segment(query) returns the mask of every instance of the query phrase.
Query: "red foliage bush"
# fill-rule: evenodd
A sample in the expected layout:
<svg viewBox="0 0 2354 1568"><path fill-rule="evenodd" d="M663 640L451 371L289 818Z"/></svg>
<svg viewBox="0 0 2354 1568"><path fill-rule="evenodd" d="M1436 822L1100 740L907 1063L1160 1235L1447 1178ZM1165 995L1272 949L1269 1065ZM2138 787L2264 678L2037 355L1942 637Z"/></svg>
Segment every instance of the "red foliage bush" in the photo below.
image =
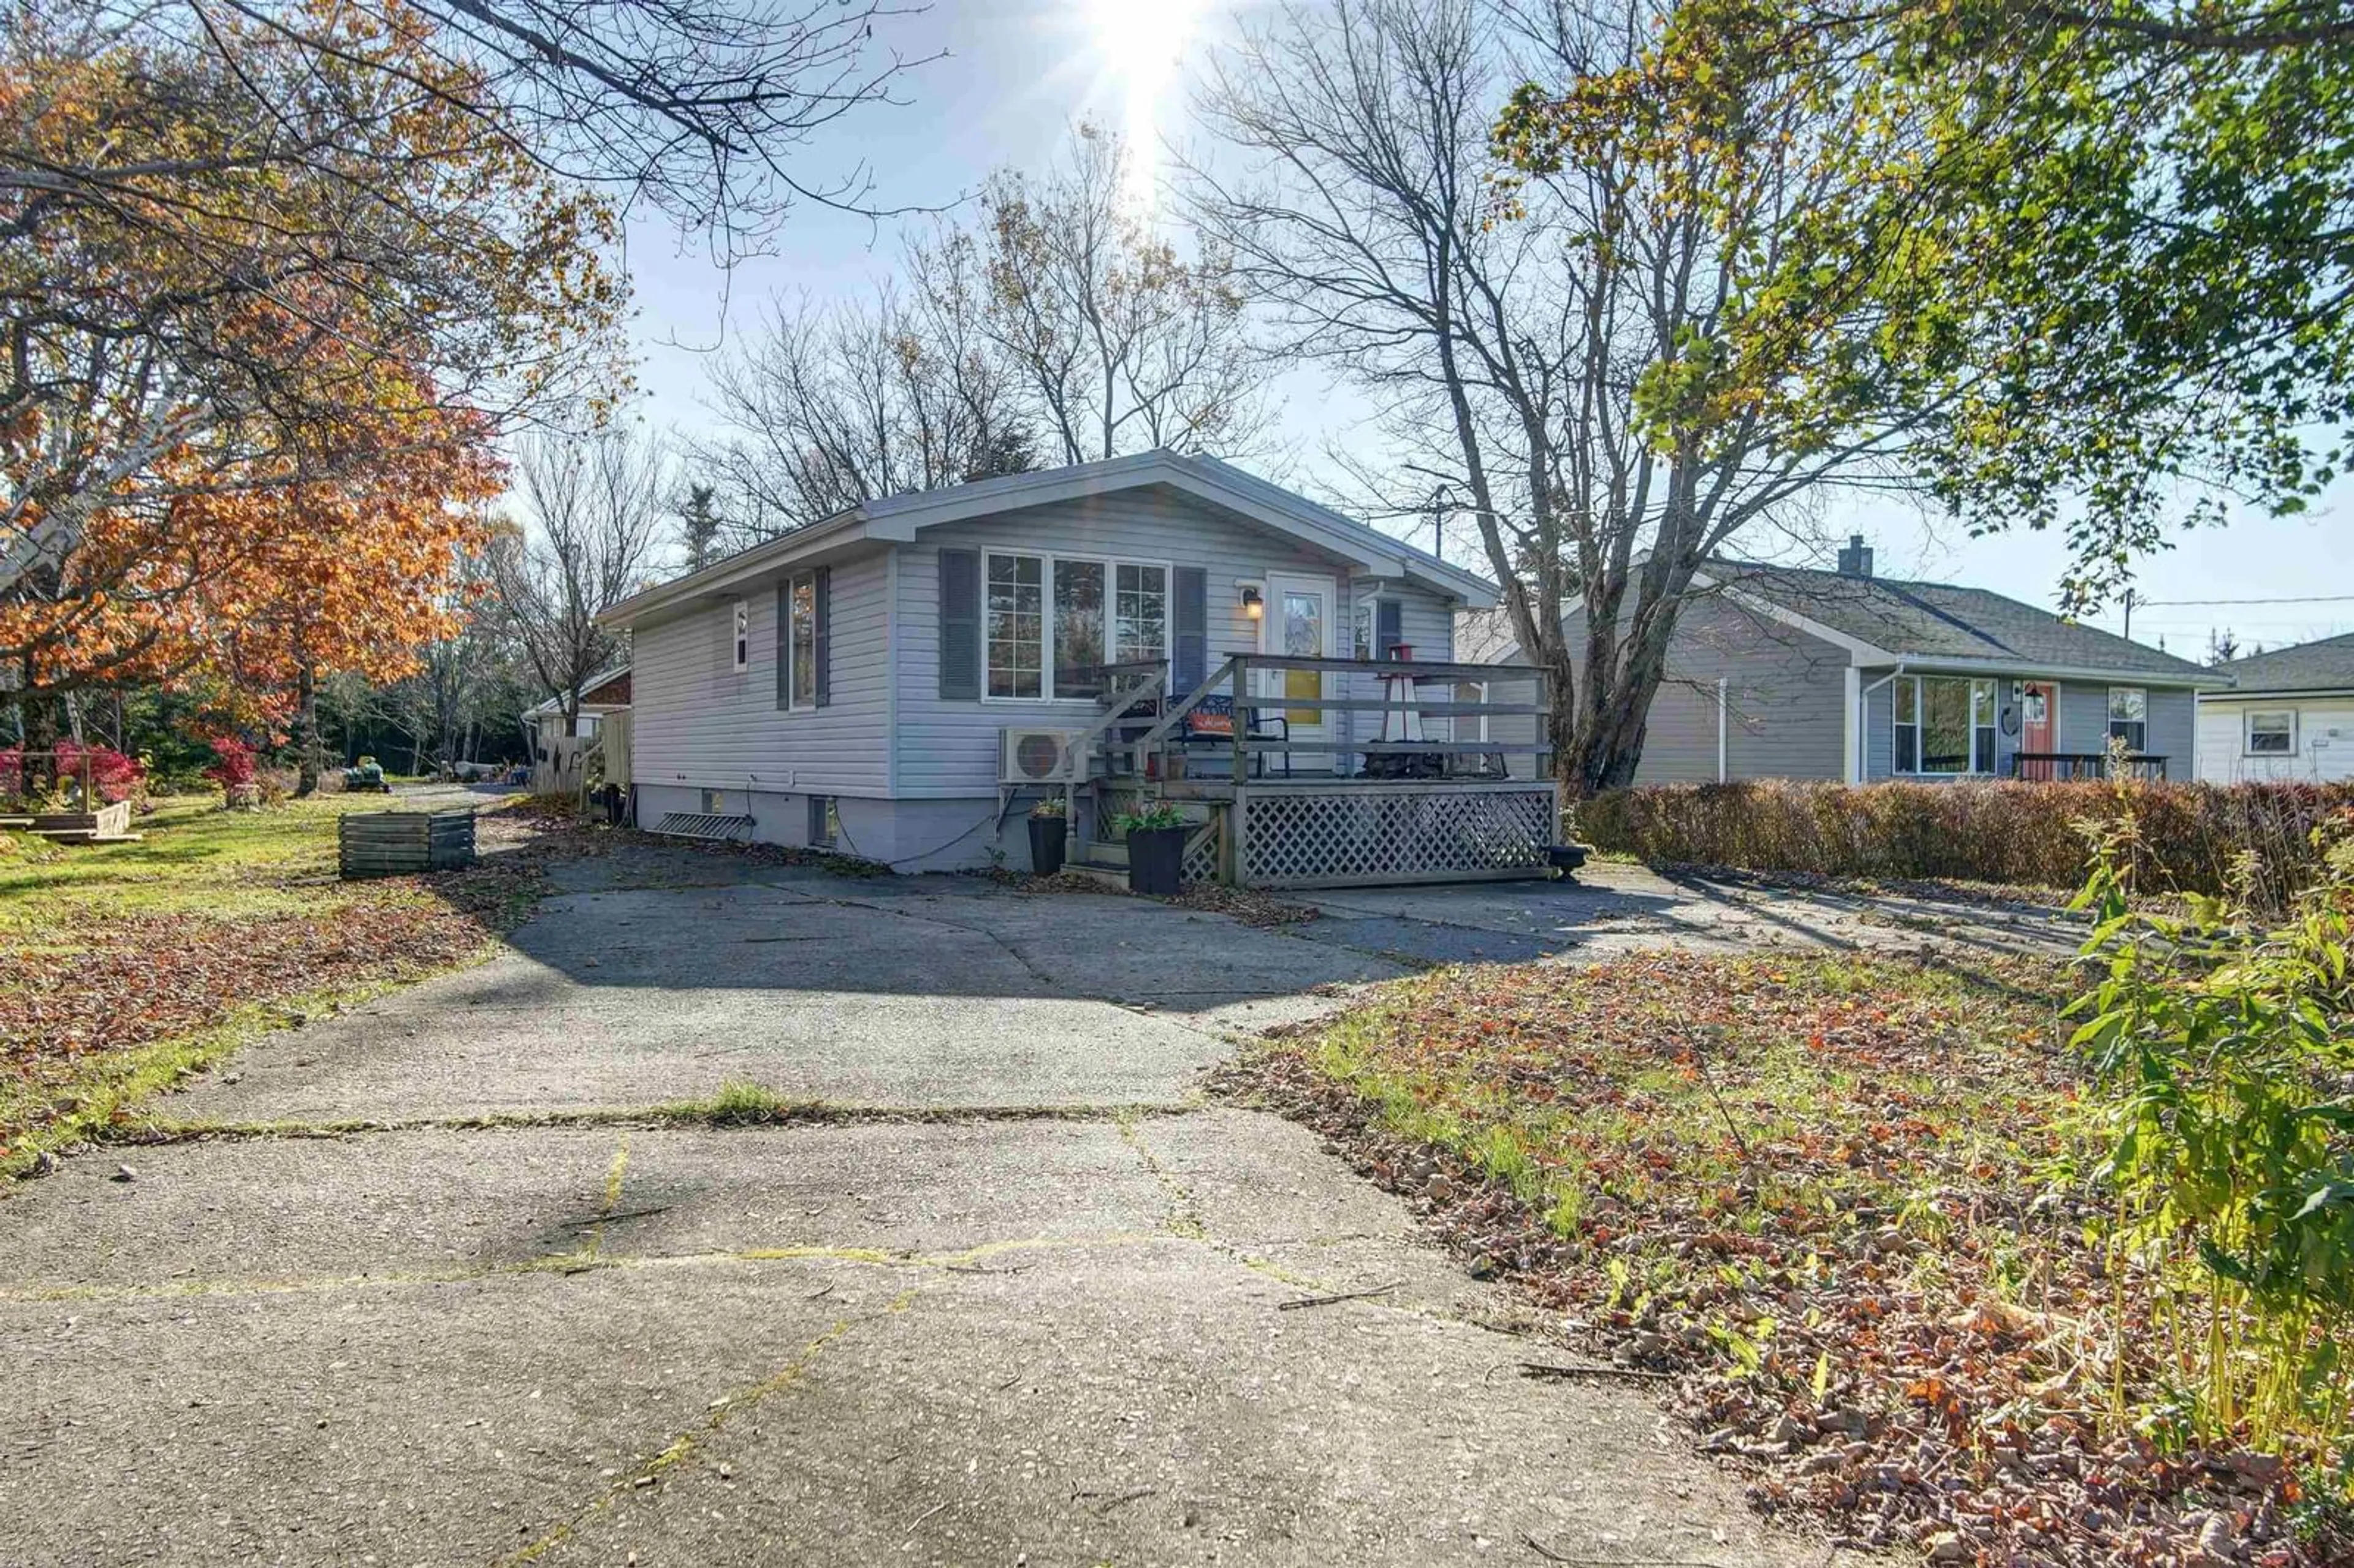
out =
<svg viewBox="0 0 2354 1568"><path fill-rule="evenodd" d="M2089 851L2081 822L2111 822L2129 812L2137 820L2134 868L2138 884L2152 892L2221 892L2242 856L2255 856L2259 901L2275 906L2313 879L2320 863L2310 835L2326 819L2354 811L2354 785L1960 781L1943 784L1896 782L1857 785L1758 780L1716 785L1644 787L1606 793L1576 806L1576 829L1593 845L1655 862L1839 876L1958 879L2071 889L2083 882Z"/></svg>
<svg viewBox="0 0 2354 1568"><path fill-rule="evenodd" d="M217 762L204 770L204 776L220 785L225 790L233 791L253 785L258 772L257 752L254 747L232 736L221 736L208 742L216 755Z"/></svg>
<svg viewBox="0 0 2354 1568"><path fill-rule="evenodd" d="M141 797L145 780L145 769L140 761L109 747L90 746L67 739L58 741L54 749L56 776L62 785L77 789L86 775L100 800L109 804ZM0 795L20 796L26 788L23 747L0 749Z"/></svg>

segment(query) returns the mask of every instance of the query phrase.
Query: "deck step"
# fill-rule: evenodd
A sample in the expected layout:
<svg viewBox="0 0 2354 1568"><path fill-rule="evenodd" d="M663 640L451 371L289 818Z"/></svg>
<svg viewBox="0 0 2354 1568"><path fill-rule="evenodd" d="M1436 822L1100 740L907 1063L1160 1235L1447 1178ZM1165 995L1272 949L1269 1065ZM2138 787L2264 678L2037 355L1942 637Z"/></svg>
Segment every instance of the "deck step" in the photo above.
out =
<svg viewBox="0 0 2354 1568"><path fill-rule="evenodd" d="M1079 859L1082 863L1124 871L1129 863L1128 848L1125 842L1087 841L1084 845Z"/></svg>
<svg viewBox="0 0 2354 1568"><path fill-rule="evenodd" d="M1066 874L1081 876L1114 889L1125 890L1128 885L1128 872L1124 866L1110 866L1083 862L1066 862L1064 869Z"/></svg>

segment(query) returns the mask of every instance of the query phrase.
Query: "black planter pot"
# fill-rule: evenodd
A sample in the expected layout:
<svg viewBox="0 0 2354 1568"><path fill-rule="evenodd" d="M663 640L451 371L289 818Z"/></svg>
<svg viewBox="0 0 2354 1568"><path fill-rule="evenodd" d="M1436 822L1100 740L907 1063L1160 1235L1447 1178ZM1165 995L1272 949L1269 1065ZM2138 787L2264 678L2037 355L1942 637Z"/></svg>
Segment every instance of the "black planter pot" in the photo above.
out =
<svg viewBox="0 0 2354 1568"><path fill-rule="evenodd" d="M1129 864L1129 886L1132 892L1164 896L1175 895L1180 890L1180 874L1187 830L1182 827L1129 830L1126 837Z"/></svg>
<svg viewBox="0 0 2354 1568"><path fill-rule="evenodd" d="M1028 819L1031 862L1033 874L1043 876L1055 875L1062 870L1066 862L1068 823L1066 818L1033 816Z"/></svg>

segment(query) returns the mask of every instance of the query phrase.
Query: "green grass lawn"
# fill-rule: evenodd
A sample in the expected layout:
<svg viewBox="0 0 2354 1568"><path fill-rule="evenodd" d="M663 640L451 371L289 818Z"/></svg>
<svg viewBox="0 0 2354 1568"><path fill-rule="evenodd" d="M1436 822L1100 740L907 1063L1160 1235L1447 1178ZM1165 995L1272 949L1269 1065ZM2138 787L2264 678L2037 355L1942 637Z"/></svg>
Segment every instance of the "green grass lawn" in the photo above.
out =
<svg viewBox="0 0 2354 1568"><path fill-rule="evenodd" d="M335 882L335 820L347 811L387 810L396 799L378 794L337 794L294 801L269 810L230 811L214 796L165 797L134 823L142 842L101 845L56 845L21 834L9 835L8 853L0 853L0 938L39 937L45 929L86 919L146 913L186 912L233 918L320 913L346 902L352 892Z"/></svg>
<svg viewBox="0 0 2354 1568"><path fill-rule="evenodd" d="M23 1170L47 1150L108 1131L159 1088L232 1051L257 1029L277 1026L289 1011L318 1011L468 959L525 912L539 889L543 821L493 801L477 827L485 862L464 872L345 884L336 877L336 820L345 812L398 809L398 797L357 794L323 796L256 811L228 811L215 797L168 798L134 822L141 842L60 846L15 834L0 843L0 1178Z"/></svg>

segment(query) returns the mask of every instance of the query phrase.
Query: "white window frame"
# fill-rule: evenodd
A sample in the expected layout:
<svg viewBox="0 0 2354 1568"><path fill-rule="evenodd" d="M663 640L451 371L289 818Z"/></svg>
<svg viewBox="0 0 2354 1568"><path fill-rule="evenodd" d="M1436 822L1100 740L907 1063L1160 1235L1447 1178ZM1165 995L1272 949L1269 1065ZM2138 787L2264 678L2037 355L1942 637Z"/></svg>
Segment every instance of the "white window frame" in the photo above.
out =
<svg viewBox="0 0 2354 1568"><path fill-rule="evenodd" d="M1105 662L1117 662L1117 569L1121 567L1153 568L1162 572L1164 627L1163 672L1172 673L1176 641L1174 564L1172 560L1007 548L983 549L981 572L981 700L983 704L1035 705L1042 703L1091 707L1100 701L1099 694L1060 696L1055 693L1055 588L1056 567L1062 561L1103 570ZM997 558L1038 560L1041 564L1042 671L1039 696L1002 696L991 694L991 668L988 600L991 562Z"/></svg>
<svg viewBox="0 0 2354 1568"><path fill-rule="evenodd" d="M818 706L817 672L815 668L815 641L817 614L817 574L811 571L790 575L785 580L784 614L779 629L779 656L785 665L786 712L807 712ZM810 593L810 626L811 637L811 656L807 673L811 688L805 698L801 692L803 671L797 656L795 629L800 590L806 584Z"/></svg>
<svg viewBox="0 0 2354 1568"><path fill-rule="evenodd" d="M733 653L732 671L741 673L749 669L750 640L750 605L748 599L739 598L733 601L732 613Z"/></svg>
<svg viewBox="0 0 2354 1568"><path fill-rule="evenodd" d="M2117 738L2116 726L2120 724L2139 724L2143 735L2140 743L2127 747L2133 754L2147 754L2148 702L2147 688L2140 686L2112 684L2107 689L2106 722L2104 734L2104 742ZM2138 699L2141 717L2120 719L2117 715L2118 697L2130 694Z"/></svg>
<svg viewBox="0 0 2354 1568"><path fill-rule="evenodd" d="M1938 779L1992 776L1999 750L1999 694L1998 684L1992 678L1935 674L1897 676L1891 682L1891 774L1897 777ZM1957 772L1923 770L1919 765L1925 702L1925 682L1960 683L1967 689L1967 724L1969 738L1968 767ZM1916 716L1910 726L1915 732L1914 767L1903 767L1896 732L1905 725L1898 718L1898 689L1910 689ZM1977 699L1981 689L1987 694L1989 723L1982 726L1977 722ZM1980 744L1982 734L1987 741L1983 756Z"/></svg>
<svg viewBox="0 0 2354 1568"><path fill-rule="evenodd" d="M2254 758L2269 758L2297 756L2300 745L2300 709L2249 709L2243 714L2243 756ZM2285 717L2287 721L2288 747L2285 749L2258 749L2253 745L2259 717Z"/></svg>

